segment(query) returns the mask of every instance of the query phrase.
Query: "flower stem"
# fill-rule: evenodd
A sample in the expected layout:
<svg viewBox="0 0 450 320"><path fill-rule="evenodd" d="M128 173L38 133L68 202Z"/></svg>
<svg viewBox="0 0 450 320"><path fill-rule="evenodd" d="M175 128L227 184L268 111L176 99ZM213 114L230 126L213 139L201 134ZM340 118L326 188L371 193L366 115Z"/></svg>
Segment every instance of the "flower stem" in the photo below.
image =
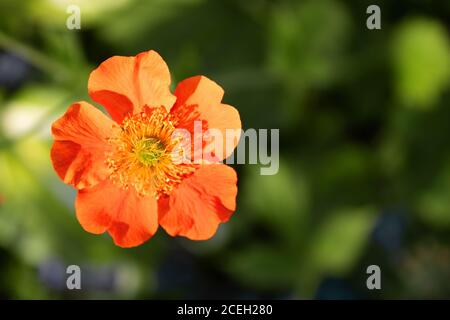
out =
<svg viewBox="0 0 450 320"><path fill-rule="evenodd" d="M1 47L20 56L41 70L47 73L51 76L56 78L60 80L64 80L69 78L69 73L67 69L62 65L54 61L40 52L15 39L0 31L0 47Z"/></svg>

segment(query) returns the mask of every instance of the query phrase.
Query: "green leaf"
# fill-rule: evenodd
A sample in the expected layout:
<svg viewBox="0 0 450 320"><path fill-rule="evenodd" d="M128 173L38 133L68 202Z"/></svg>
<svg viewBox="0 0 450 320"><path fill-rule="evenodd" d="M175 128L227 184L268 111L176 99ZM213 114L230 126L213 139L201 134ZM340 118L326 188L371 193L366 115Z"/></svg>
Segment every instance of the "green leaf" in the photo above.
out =
<svg viewBox="0 0 450 320"><path fill-rule="evenodd" d="M51 111L57 107L66 100L67 92L57 87L53 86L39 85L41 86L32 86L26 87L20 91L7 102L1 112L0 125L0 129L6 137L12 139L21 137L28 134L35 133L41 137L45 136L50 137L50 127L51 121L50 117Z"/></svg>
<svg viewBox="0 0 450 320"><path fill-rule="evenodd" d="M292 5L286 4L280 5L273 11L269 37L270 43L270 58L269 63L274 71L288 80L292 89L298 91L300 86L324 86L331 82L340 74L339 69L342 65L341 56L348 36L349 26L348 14L345 7L338 2L329 0L323 1L303 1ZM326 21L326 23L318 23L318 21Z"/></svg>
<svg viewBox="0 0 450 320"><path fill-rule="evenodd" d="M419 197L418 202L418 215L420 219L434 228L443 229L450 228L450 165L438 176L437 180L432 187Z"/></svg>
<svg viewBox="0 0 450 320"><path fill-rule="evenodd" d="M259 245L250 245L229 256L224 264L227 272L244 284L257 288L262 289L289 287L294 279L297 271L295 257L282 249L258 244Z"/></svg>
<svg viewBox="0 0 450 320"><path fill-rule="evenodd" d="M366 244L370 232L374 222L375 212L373 208L350 208L338 210L325 219L312 236L309 254L306 258L311 266L320 272L341 275L345 274L353 265L359 257Z"/></svg>
<svg viewBox="0 0 450 320"><path fill-rule="evenodd" d="M130 3L130 0L115 0L117 1L101 0L92 1L88 0L64 0L58 1L37 0L33 1L29 1L29 11L31 16L42 25L50 26L53 28L58 28L62 30L66 30L66 20L72 13L67 13L67 8L71 5L77 5L80 9L80 16L81 28L83 29L95 23L113 12L122 8Z"/></svg>
<svg viewBox="0 0 450 320"><path fill-rule="evenodd" d="M448 87L450 78L450 45L448 39L448 35L444 27L439 22L423 18L417 18L407 21L400 26L394 35L392 44L393 48L393 64L396 80L395 85L398 98L405 106L422 109L429 109L436 103L441 93Z"/></svg>
<svg viewBox="0 0 450 320"><path fill-rule="evenodd" d="M248 214L258 221L275 230L275 232L284 237L298 239L306 227L309 202L309 197L307 184L305 178L300 173L293 169L289 162L281 160L279 172L274 175L260 175L260 166L246 166L248 176L244 179L243 192L243 200L249 208Z"/></svg>

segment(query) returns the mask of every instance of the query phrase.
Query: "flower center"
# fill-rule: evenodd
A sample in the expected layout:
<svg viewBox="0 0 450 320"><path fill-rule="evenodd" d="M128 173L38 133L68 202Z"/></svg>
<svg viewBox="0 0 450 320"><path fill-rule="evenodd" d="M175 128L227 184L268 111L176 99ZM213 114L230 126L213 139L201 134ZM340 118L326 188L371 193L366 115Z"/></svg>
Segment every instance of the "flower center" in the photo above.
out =
<svg viewBox="0 0 450 320"><path fill-rule="evenodd" d="M158 138L149 137L139 141L136 144L133 151L136 155L139 160L143 165L152 166L157 165L159 159L163 156L165 152L165 148Z"/></svg>
<svg viewBox="0 0 450 320"><path fill-rule="evenodd" d="M174 164L172 157L172 153L180 140L172 138L175 130L176 121L163 107L151 109L147 108L144 112L125 118L121 126L115 128L115 134L108 140L112 147L112 151L108 153L107 164L111 171L111 180L124 189L128 189L131 185L141 196L153 195L157 198L163 195L169 195L175 186L179 184L184 177L192 173L195 169L192 165L184 164Z"/></svg>

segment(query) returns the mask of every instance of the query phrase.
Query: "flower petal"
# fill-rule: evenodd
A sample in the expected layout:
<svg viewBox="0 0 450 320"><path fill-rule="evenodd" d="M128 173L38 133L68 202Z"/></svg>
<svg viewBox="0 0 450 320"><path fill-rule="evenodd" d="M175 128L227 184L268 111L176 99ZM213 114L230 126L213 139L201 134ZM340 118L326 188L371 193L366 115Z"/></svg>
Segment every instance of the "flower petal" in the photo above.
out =
<svg viewBox="0 0 450 320"><path fill-rule="evenodd" d="M202 145L203 149L203 156L206 156L205 151L208 150L215 157L215 161L220 161L228 157L233 151L239 142L241 125L240 117L238 112L234 107L221 103L224 92L222 88L215 82L203 76L197 76L186 79L179 83L174 94L178 98L170 113L174 114L180 119L179 128L184 128L193 134L194 132L194 121L200 120L205 124L202 129L216 129L222 140L212 136L209 141L206 136L202 138L208 140ZM193 148L193 155L198 155L198 150L194 150L194 144L195 136L192 140ZM226 130L232 134L227 140Z"/></svg>
<svg viewBox="0 0 450 320"><path fill-rule="evenodd" d="M55 140L51 150L51 157L54 168L58 175L65 183L70 184L79 189L92 186L105 179L108 174L108 170L105 164L106 157L106 153L109 149L109 145L107 141L111 134L113 121L96 108L86 102L78 102L71 105L65 114L52 125L52 133Z"/></svg>
<svg viewBox="0 0 450 320"><path fill-rule="evenodd" d="M127 114L140 112L145 105L152 107L164 106L169 111L176 99L170 92L169 88L171 80L169 70L166 64L159 54L154 51L147 51L131 57L121 56L114 56L101 63L100 66L91 73L88 83L88 88L89 94L93 100L103 105L111 115L115 121L120 123Z"/></svg>
<svg viewBox="0 0 450 320"><path fill-rule="evenodd" d="M215 233L219 224L228 220L236 208L237 178L235 171L231 167L220 164L202 165L193 175L183 180L177 188L173 190L169 197L161 198L158 203L159 215L159 224L172 236L181 235L193 240L203 240L211 238Z"/></svg>
<svg viewBox="0 0 450 320"><path fill-rule="evenodd" d="M80 223L85 230L91 233L98 234L108 231L113 239L115 244L121 247L132 247L140 245L154 235L158 227L157 204L156 199L152 197L142 197L137 194L134 189L124 190L114 185L110 179L108 179L91 188L80 190L77 196L75 205L77 217Z"/></svg>

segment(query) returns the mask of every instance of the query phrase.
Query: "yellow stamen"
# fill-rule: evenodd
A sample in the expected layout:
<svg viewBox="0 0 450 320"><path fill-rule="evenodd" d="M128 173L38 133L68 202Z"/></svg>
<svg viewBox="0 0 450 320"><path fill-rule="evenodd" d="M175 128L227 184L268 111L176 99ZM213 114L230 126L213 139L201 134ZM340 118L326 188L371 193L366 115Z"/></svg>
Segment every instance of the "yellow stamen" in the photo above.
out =
<svg viewBox="0 0 450 320"><path fill-rule="evenodd" d="M109 141L113 148L112 152L108 154L107 164L111 171L111 180L126 190L131 186L142 196L151 194L158 198L162 195L169 195L175 186L179 184L184 177L190 174L195 170L192 165L184 164L174 164L172 157L172 153L179 142L178 139L173 139L176 121L164 108L160 107L125 118L121 126L116 128L115 133Z"/></svg>

